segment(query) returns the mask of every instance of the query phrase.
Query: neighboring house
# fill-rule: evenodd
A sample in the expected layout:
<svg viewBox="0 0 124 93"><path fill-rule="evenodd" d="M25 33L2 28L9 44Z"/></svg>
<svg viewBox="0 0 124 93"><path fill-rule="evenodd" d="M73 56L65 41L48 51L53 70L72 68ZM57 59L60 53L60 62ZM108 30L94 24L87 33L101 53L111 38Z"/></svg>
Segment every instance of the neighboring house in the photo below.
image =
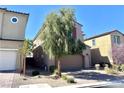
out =
<svg viewBox="0 0 124 93"><path fill-rule="evenodd" d="M117 30L113 30L115 31L108 32L98 35L88 38L84 41L85 44L91 47L91 55L92 65L96 64L97 63L108 63L113 64L112 51L113 47L116 45L123 44L124 42L124 34Z"/></svg>
<svg viewBox="0 0 124 93"><path fill-rule="evenodd" d="M25 39L25 30L28 19L29 14L18 12L8 10L5 8L0 8L0 71L3 70L15 70L20 69L20 65L21 65L19 57L19 49L22 48L24 39Z"/></svg>
<svg viewBox="0 0 124 93"><path fill-rule="evenodd" d="M90 50L90 46L89 48L87 45L86 50L83 51L82 55L69 55L61 58L61 69L64 70L68 70L79 69L86 68L90 67L91 61ZM42 41L40 37L41 37L40 34L41 32L42 34L42 29L44 28L41 28L41 29L36 36L33 41L33 43L35 46L33 52L34 58L36 62L35 62L37 66L41 67L41 65L45 65L43 64L47 65L48 69L51 65L55 65L55 61L52 59L50 59L46 56L48 55L45 55L42 49ZM77 22L75 22L75 31L73 32L73 36L76 40L80 39L81 41L85 40L83 38L84 35L82 29L81 31L82 25Z"/></svg>

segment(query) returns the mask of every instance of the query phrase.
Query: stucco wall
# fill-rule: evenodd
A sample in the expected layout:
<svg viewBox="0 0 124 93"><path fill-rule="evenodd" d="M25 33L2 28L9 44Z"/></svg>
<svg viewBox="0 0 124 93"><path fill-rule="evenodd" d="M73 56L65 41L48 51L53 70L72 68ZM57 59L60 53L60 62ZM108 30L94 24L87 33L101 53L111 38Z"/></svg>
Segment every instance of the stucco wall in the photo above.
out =
<svg viewBox="0 0 124 93"><path fill-rule="evenodd" d="M2 28L3 16L3 11L0 10L0 39L2 36Z"/></svg>
<svg viewBox="0 0 124 93"><path fill-rule="evenodd" d="M84 56L84 67L86 68L90 68L91 66L91 51L89 46L86 46L86 49L82 51L84 52L82 53Z"/></svg>
<svg viewBox="0 0 124 93"><path fill-rule="evenodd" d="M20 14L12 12L4 11L1 12L0 10L0 38L7 39L22 40L24 40L25 36L25 30L28 19L28 15ZM11 20L12 17L17 17L18 18L18 22L16 23L12 23Z"/></svg>
<svg viewBox="0 0 124 93"><path fill-rule="evenodd" d="M112 47L111 47L113 50L114 46L118 45L119 44L115 44L113 40L113 36L116 35L116 36L120 36L120 44L124 44L124 35L120 34L122 33L116 32L112 32L114 33L111 33L110 37L111 35L111 41ZM112 55L112 51L110 57L111 55L111 62L113 63Z"/></svg>
<svg viewBox="0 0 124 93"><path fill-rule="evenodd" d="M114 44L112 36L113 37L114 35L119 36L120 36L120 41L121 43L119 44L124 44L124 35L123 35L118 32L115 32L111 33L111 41L112 45L117 45L115 44Z"/></svg>
<svg viewBox="0 0 124 93"><path fill-rule="evenodd" d="M0 48L4 48L13 49L20 49L23 45L23 41L12 41L4 40L0 40Z"/></svg>
<svg viewBox="0 0 124 93"><path fill-rule="evenodd" d="M110 57L111 53L111 36L109 35L104 35L106 36L97 37L99 38L94 38L94 39L96 43L95 47L94 45L93 47L92 42L93 39L88 40L84 42L85 44L91 47L91 58L93 65L95 63L106 62L110 62L111 60L111 55Z"/></svg>
<svg viewBox="0 0 124 93"><path fill-rule="evenodd" d="M0 48L3 49L17 49L16 65L16 69L19 70L20 70L20 67L21 69L23 64L22 63L21 56L18 49L22 48L23 44L23 40L25 39L25 32L26 26L28 19L28 17L29 15L21 13L11 11L0 9ZM12 17L16 17L18 18L18 22L16 23L12 23L11 20Z"/></svg>
<svg viewBox="0 0 124 93"><path fill-rule="evenodd" d="M91 48L91 54L92 58L91 56L92 62L93 63L106 62L110 62L112 64L113 63L112 52L112 48L116 45L118 45L113 42L113 37L114 35L119 36L120 36L120 40L121 44L124 44L124 37L121 33L117 32L112 32L111 34L95 38L94 39L96 41L96 45L94 46L92 45L92 41L93 39L87 40L84 42L85 44L90 46Z"/></svg>
<svg viewBox="0 0 124 93"><path fill-rule="evenodd" d="M35 66L39 66L38 67L44 64L46 64L47 66L48 62L46 61L45 60L45 55L44 54L41 46L37 46L39 47L35 48L35 50L33 50L33 55L35 62Z"/></svg>
<svg viewBox="0 0 124 93"><path fill-rule="evenodd" d="M76 30L76 37L77 41L79 38L82 42L84 39L82 33L83 33L82 30L82 26L79 24L77 22L75 26Z"/></svg>

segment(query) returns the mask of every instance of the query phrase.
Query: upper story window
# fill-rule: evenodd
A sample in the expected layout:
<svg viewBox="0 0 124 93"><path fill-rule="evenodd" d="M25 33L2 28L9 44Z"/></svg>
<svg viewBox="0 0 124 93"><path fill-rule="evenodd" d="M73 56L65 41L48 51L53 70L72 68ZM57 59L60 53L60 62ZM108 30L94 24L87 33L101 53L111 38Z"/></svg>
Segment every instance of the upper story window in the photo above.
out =
<svg viewBox="0 0 124 93"><path fill-rule="evenodd" d="M11 20L12 23L18 23L18 18L16 17L12 17Z"/></svg>
<svg viewBox="0 0 124 93"><path fill-rule="evenodd" d="M92 41L92 46L95 46L96 44L96 42L94 38Z"/></svg>
<svg viewBox="0 0 124 93"><path fill-rule="evenodd" d="M116 44L120 44L121 43L120 40L120 36L118 36L114 35L113 38L113 42Z"/></svg>

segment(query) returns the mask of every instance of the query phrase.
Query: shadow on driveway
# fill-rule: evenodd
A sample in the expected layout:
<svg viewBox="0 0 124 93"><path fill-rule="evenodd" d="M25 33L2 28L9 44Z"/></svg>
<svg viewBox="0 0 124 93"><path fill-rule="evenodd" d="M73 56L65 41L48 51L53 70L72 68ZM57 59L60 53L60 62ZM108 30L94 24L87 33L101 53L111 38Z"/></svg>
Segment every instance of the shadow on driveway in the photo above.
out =
<svg viewBox="0 0 124 93"><path fill-rule="evenodd" d="M105 74L103 74L96 72L79 72L73 73L73 72L68 75L72 75L74 78L79 79L93 80L104 81L112 81L119 80L123 78L124 78L124 77L117 76Z"/></svg>

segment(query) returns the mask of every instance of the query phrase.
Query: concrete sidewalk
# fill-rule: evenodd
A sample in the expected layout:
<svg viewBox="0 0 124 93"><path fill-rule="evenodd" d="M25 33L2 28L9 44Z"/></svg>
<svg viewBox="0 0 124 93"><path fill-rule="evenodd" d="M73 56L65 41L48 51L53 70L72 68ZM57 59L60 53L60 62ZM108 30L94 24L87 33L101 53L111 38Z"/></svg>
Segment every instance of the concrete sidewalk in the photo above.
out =
<svg viewBox="0 0 124 93"><path fill-rule="evenodd" d="M0 88L11 88L13 81L15 73L4 73L0 72Z"/></svg>
<svg viewBox="0 0 124 93"><path fill-rule="evenodd" d="M23 85L19 86L19 88L53 88L49 85L44 83L45 84L35 84Z"/></svg>
<svg viewBox="0 0 124 93"><path fill-rule="evenodd" d="M78 84L69 86L57 87L58 88L84 88L92 86L96 86L100 85L98 86L102 85L100 86L109 84L109 82L96 82L98 83L94 83L82 84Z"/></svg>

